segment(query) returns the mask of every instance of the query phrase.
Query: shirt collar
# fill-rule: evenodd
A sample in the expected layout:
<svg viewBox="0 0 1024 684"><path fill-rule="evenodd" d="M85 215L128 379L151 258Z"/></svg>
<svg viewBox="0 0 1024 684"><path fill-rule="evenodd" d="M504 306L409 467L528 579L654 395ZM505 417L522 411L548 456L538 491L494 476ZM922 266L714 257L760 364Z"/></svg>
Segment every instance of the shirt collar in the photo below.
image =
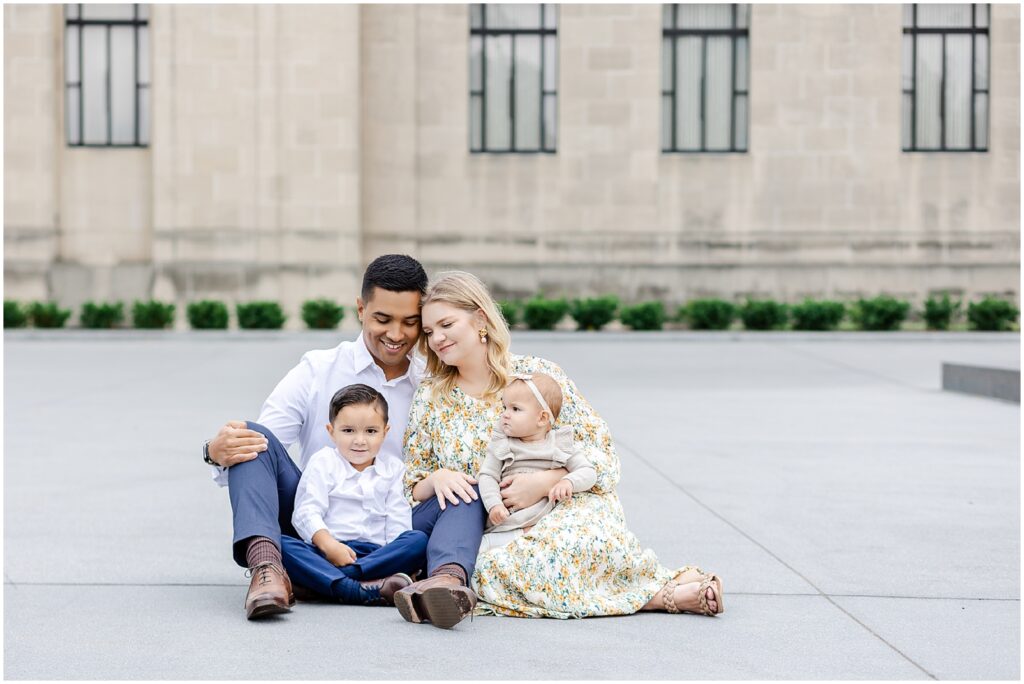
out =
<svg viewBox="0 0 1024 684"><path fill-rule="evenodd" d="M377 365L375 359L369 351L362 333L361 332L355 343L354 348L353 362L356 373L360 373L373 366ZM407 357L411 362L405 374L387 382L396 382L405 378L415 387L423 374L424 361L411 352Z"/></svg>
<svg viewBox="0 0 1024 684"><path fill-rule="evenodd" d="M379 477L390 477L395 474L396 467L400 462L393 458L379 453L375 459L374 463L361 472L356 470L340 453L336 447L334 447L335 453L340 462L345 481L370 472L372 472Z"/></svg>
<svg viewBox="0 0 1024 684"><path fill-rule="evenodd" d="M374 358L370 353L367 347L363 334L361 332L356 341L354 351L354 368L357 372L361 372L370 366L375 364Z"/></svg>

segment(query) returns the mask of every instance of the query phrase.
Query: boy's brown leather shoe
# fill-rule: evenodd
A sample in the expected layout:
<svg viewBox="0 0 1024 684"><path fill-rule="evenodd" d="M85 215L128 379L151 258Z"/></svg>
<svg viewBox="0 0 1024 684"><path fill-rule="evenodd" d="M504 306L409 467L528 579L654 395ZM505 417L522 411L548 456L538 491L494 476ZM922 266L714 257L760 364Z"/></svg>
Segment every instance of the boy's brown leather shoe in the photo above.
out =
<svg viewBox="0 0 1024 684"><path fill-rule="evenodd" d="M394 594L394 602L403 618L407 621L417 623L428 621L435 626L449 629L471 615L477 602L476 594L453 575L439 574L405 587Z"/></svg>
<svg viewBox="0 0 1024 684"><path fill-rule="evenodd" d="M378 590L383 605L391 606L395 605L394 597L396 592L412 584L412 579L407 575L403 573L398 573L382 579L359 582L363 589Z"/></svg>
<svg viewBox="0 0 1024 684"><path fill-rule="evenodd" d="M251 620L290 611L290 606L294 605L295 601L290 580L285 572L273 563L264 563L254 567L250 571L252 579L244 604L247 618Z"/></svg>

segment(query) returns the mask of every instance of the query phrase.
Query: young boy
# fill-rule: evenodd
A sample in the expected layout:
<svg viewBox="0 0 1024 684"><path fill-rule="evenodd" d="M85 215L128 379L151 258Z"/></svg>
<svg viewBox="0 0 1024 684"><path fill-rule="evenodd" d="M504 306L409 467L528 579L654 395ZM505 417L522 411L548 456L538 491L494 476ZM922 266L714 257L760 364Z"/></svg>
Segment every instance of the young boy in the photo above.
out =
<svg viewBox="0 0 1024 684"><path fill-rule="evenodd" d="M411 529L411 509L403 493L404 464L395 457L377 457L388 431L388 405L381 393L365 384L352 384L336 392L330 402L328 432L335 446L322 448L311 456L297 487L292 524L303 540L282 536L282 557L291 581L321 596L348 604L393 605L394 592L413 582L409 576L424 567L428 535Z"/></svg>

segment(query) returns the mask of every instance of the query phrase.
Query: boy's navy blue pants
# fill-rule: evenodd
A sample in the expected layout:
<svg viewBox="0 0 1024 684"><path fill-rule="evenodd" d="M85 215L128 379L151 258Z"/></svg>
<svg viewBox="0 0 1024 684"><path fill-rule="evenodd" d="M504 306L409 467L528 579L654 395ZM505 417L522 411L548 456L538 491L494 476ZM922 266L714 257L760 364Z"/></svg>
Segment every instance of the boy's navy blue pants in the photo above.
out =
<svg viewBox="0 0 1024 684"><path fill-rule="evenodd" d="M283 563L293 583L303 586L326 598L333 598L346 603L362 603L359 581L379 579L398 573L414 574L424 567L427 538L425 533L412 529L401 534L393 541L383 546L360 540L343 542L353 550L357 558L356 563L341 567L332 565L314 545L286 535L281 537L281 547Z"/></svg>
<svg viewBox="0 0 1024 684"><path fill-rule="evenodd" d="M246 552L249 538L256 536L267 537L281 546L282 535L299 538L291 523L296 491L301 472L278 439L266 427L249 421L246 427L266 435L269 447L255 459L233 466L228 470L229 492L233 513L233 556L238 566L247 567ZM467 572L467 578L472 576L483 532L486 514L479 498L470 503L448 504L443 512L432 496L412 510L412 528L428 535L426 554L428 575L439 566L450 563L458 564Z"/></svg>

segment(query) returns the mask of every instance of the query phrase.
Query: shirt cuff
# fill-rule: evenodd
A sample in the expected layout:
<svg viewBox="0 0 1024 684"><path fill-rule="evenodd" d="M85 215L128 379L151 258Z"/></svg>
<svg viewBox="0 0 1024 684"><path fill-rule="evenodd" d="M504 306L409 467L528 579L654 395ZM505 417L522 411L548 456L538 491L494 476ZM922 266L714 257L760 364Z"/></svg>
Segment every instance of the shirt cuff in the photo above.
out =
<svg viewBox="0 0 1024 684"><path fill-rule="evenodd" d="M293 525L304 541L311 544L313 543L312 538L315 533L322 529L328 529L321 515L312 514L299 518L293 518Z"/></svg>
<svg viewBox="0 0 1024 684"><path fill-rule="evenodd" d="M216 466L210 466L212 479L218 486L223 487L228 486L228 468L224 468Z"/></svg>

